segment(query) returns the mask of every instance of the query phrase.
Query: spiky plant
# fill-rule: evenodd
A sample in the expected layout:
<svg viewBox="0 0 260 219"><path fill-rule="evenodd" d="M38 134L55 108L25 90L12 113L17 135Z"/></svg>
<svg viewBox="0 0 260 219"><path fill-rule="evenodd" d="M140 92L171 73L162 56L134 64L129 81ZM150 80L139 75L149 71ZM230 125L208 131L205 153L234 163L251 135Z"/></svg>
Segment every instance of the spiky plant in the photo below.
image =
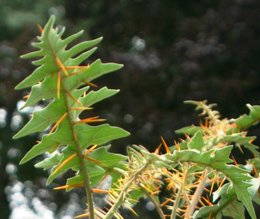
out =
<svg viewBox="0 0 260 219"><path fill-rule="evenodd" d="M120 212L122 208L127 208L136 214L134 206L142 196L150 199L158 213L158 217L162 219L171 218L220 218L224 215L235 218L245 218L244 214L245 208L252 218L257 219L253 206L252 199L260 205L259 190L260 179L258 173L260 167L259 154L256 146L252 143L256 137L247 136L247 129L258 123L260 119L260 106L248 106L251 112L236 119L221 118L220 113L213 109L214 104L209 104L205 101L186 101L195 105L205 119L198 127L193 125L176 131L180 134L184 134L185 138L176 143L172 146L168 146L165 140L161 137L162 143L154 152L150 152L144 147L135 145L128 148L127 156L109 152L108 142L119 138L126 137L129 133L122 129L105 124L92 126L91 124L105 121L97 116L81 118L88 114L94 104L116 94L118 90L109 89L105 87L98 89L92 81L107 73L120 69L122 65L111 63L102 63L99 59L92 63L85 64L85 60L96 50L94 46L100 42L101 38L90 41L85 41L72 47L67 46L82 35L82 31L63 39L65 28L59 29L54 27L55 18L52 16L42 30L37 42L32 44L37 50L21 57L36 59L33 63L37 68L15 88L20 89L32 87L24 107L31 106L42 100L45 104L45 108L33 113L30 120L13 138L18 138L34 133L41 133L43 137L26 154L21 161L22 164L40 155L47 153L47 157L34 166L51 171L46 184L49 184L64 173L70 170L74 171L74 176L66 180L66 184L55 188L69 190L77 188L84 188L87 198L87 207L86 212L75 217L95 219L123 218ZM233 148L238 148L243 156L244 149L250 151L253 158L240 165L232 155ZM105 198L108 205L103 209L96 207L93 198L94 192L107 194ZM109 191L101 189L100 186L108 176L112 179L111 187ZM166 196L162 196L164 190L168 191Z"/></svg>
<svg viewBox="0 0 260 219"><path fill-rule="evenodd" d="M71 189L76 187L80 187L84 188L87 195L87 200L88 211L90 218L94 218L95 213L93 199L93 193L95 188L104 175L111 175L115 180L118 176L118 172L113 170L117 167L122 168L121 162L126 159L123 155L108 153L109 146L103 146L112 140L128 136L129 133L120 128L115 127L105 124L92 126L91 123L99 123L105 121L97 116L92 117L80 118L82 112L86 112L93 109L92 106L97 103L116 94L120 90L109 89L105 87L93 90L97 86L91 82L97 78L114 71L120 69L123 65L112 63L102 63L99 59L92 63L84 65L85 60L96 51L94 46L100 42L102 38L82 42L70 48L67 46L82 35L82 31L63 39L65 28L60 29L54 27L55 19L53 15L42 30L41 35L37 37L38 41L32 44L36 51L23 55L22 58L38 59L32 62L37 68L26 78L16 86L17 90L32 87L24 107L31 106L43 100L47 107L39 111L34 112L30 121L13 137L16 139L37 132L44 133L41 139L23 158L20 163L23 164L35 157L46 153L51 156L34 165L39 168L50 169L50 174L47 183L48 185L59 176L69 170L74 171L75 176L68 179L66 185L58 188Z"/></svg>

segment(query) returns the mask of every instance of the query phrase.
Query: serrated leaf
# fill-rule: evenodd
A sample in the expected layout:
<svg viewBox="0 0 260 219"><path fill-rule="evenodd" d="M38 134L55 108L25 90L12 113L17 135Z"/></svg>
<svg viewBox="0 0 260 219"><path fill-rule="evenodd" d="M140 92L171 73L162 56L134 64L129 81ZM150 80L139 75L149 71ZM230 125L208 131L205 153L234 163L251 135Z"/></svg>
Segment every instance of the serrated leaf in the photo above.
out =
<svg viewBox="0 0 260 219"><path fill-rule="evenodd" d="M108 89L107 87L103 87L97 91L90 91L86 96L79 99L79 100L83 105L87 106L91 106L95 104L96 103L101 101L118 93L120 91L117 89Z"/></svg>
<svg viewBox="0 0 260 219"><path fill-rule="evenodd" d="M213 193L213 202L218 202L212 206L209 206L203 207L198 210L194 213L194 219L211 217L212 218L217 218L221 219L223 215L224 216L227 216L233 218L237 218L244 219L245 217L245 212L244 214L245 209L242 203L237 200L235 191L231 187L230 183L227 183Z"/></svg>
<svg viewBox="0 0 260 219"><path fill-rule="evenodd" d="M45 108L41 110L34 113L30 121L12 138L16 139L33 133L43 131L55 122L65 113L66 109L64 106L64 103L60 101L55 100L51 103Z"/></svg>
<svg viewBox="0 0 260 219"><path fill-rule="evenodd" d="M69 58L71 58L80 53L81 53L86 50L98 44L103 38L101 37L98 38L90 41L86 41L82 42L67 50L64 55L65 60Z"/></svg>
<svg viewBox="0 0 260 219"><path fill-rule="evenodd" d="M46 135L43 136L42 141L37 144L31 148L32 149L28 151L20 162L20 164L23 164L27 162L37 156L42 154L46 152L52 152L57 149L60 145L64 145L72 143L74 139L73 140L73 135L71 132L68 122L66 123L68 124L63 123L63 126L59 126L58 128L54 133Z"/></svg>
<svg viewBox="0 0 260 219"><path fill-rule="evenodd" d="M30 75L17 85L16 89L33 87L24 106L25 107L34 105L43 100L47 106L43 109L33 113L31 120L13 138L17 138L37 132L42 132L51 127L49 134L42 135L42 140L35 145L23 158L20 163L24 163L39 155L55 152L59 154L47 158L37 164L36 167L46 169L52 168L47 184L51 183L53 180L67 171L71 170L75 172L75 176L69 179L67 183L83 182L89 177L91 186L96 186L105 175L110 175L115 182L121 173L119 170L124 168L124 156L108 152L108 147L101 148L90 150L87 155L85 149L94 144L101 145L116 139L128 136L128 132L120 128L111 126L107 124L96 126L87 125L88 121L78 118L82 111L91 109L90 106L111 96L119 91L106 88L101 88L100 90L87 92L90 88L88 82L119 69L123 66L115 63L103 63L98 59L94 63L80 66L91 55L96 51L96 48L89 49L100 42L102 38L98 38L90 41L85 41L68 48L68 44L72 42L82 35L83 31L77 33L62 40L65 28L54 28L54 23L55 19L53 15L46 24L36 42L31 44L37 50L23 56L23 58L31 58L35 60L31 63L37 67ZM84 153L85 157L79 156ZM83 172L86 167L87 172Z"/></svg>
<svg viewBox="0 0 260 219"><path fill-rule="evenodd" d="M118 127L109 126L108 124L105 124L97 126L93 126L82 124L78 124L74 126L77 134L79 143L82 148L86 148L90 146L91 145L96 145L94 144L100 145L105 144L115 139L118 139L123 137L127 137L130 133Z"/></svg>
<svg viewBox="0 0 260 219"><path fill-rule="evenodd" d="M92 163L88 162L86 165L88 172L90 180L90 183L92 187L96 186L100 181L105 174L105 170L99 166L96 165ZM75 176L67 179L66 185L71 186L69 185L82 184L83 186L84 179L83 175L78 172ZM70 190L69 188L68 191Z"/></svg>
<svg viewBox="0 0 260 219"><path fill-rule="evenodd" d="M101 77L101 76L112 72L118 70L123 67L123 65L114 63L102 63L99 59L97 60L89 66L89 68L84 71L83 71L80 73L65 79L67 85L67 89L70 90L74 89L85 83L85 81L90 82L95 79Z"/></svg>
<svg viewBox="0 0 260 219"><path fill-rule="evenodd" d="M207 218L210 216L210 218L222 219L223 217L224 216L239 219L245 219L245 210L243 204L240 202L234 197L235 198L227 199L221 199L218 203L217 205L209 206L202 207L197 211L193 214L194 219Z"/></svg>
<svg viewBox="0 0 260 219"><path fill-rule="evenodd" d="M124 161L128 158L126 156L119 154L108 152L108 149L111 147L109 146L103 146L105 147L101 147L93 151L89 156L95 159L100 161L108 167L113 167L117 165L115 164L120 164L120 162Z"/></svg>
<svg viewBox="0 0 260 219"><path fill-rule="evenodd" d="M196 150L190 150L174 151L172 155L166 155L168 159L172 159L175 162L193 162L199 165L212 168L221 172L227 177L232 184L231 184L235 191L238 198L245 206L247 210L252 218L256 219L256 217L253 206L252 202L252 198L250 193L248 189L249 189L252 177L248 173L247 171L236 166L228 164L232 161L229 158L232 148L232 146L228 146L220 149L215 149L204 152L200 152Z"/></svg>

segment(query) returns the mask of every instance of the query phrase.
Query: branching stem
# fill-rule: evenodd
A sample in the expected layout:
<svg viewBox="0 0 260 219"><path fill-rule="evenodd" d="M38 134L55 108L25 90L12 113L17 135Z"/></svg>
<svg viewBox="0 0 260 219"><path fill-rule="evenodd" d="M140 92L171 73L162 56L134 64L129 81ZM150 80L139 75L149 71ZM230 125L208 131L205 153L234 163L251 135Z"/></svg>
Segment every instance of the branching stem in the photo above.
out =
<svg viewBox="0 0 260 219"><path fill-rule="evenodd" d="M131 185L136 179L147 167L150 163L149 159L144 165L144 166L137 171L129 180L124 186L120 193L118 198L117 199L117 200L107 213L105 217L102 219L111 219L118 210L119 208L122 204L124 200L124 198L127 193L127 191Z"/></svg>

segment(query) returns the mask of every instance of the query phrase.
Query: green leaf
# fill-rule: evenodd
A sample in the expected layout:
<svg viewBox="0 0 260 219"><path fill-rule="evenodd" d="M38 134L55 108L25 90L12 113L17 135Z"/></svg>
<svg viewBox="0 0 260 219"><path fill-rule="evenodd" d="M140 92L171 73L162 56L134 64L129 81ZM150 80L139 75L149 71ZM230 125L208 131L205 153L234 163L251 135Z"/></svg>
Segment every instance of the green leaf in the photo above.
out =
<svg viewBox="0 0 260 219"><path fill-rule="evenodd" d="M247 106L250 110L250 114L254 119L259 120L260 120L260 106L259 105L255 105L253 106L249 104L247 104Z"/></svg>
<svg viewBox="0 0 260 219"><path fill-rule="evenodd" d="M241 116L235 120L235 122L237 126L238 129L243 130L248 128L253 124L256 122L254 118L252 116L244 114L244 115Z"/></svg>
<svg viewBox="0 0 260 219"><path fill-rule="evenodd" d="M85 81L91 82L92 81L97 78L101 77L101 76L112 72L118 70L123 67L123 65L114 63L102 63L99 59L90 65L90 66L87 70L83 71L80 73L65 79L67 85L67 89L70 90L74 89L85 83Z"/></svg>
<svg viewBox="0 0 260 219"><path fill-rule="evenodd" d="M65 113L66 109L64 106L64 102L55 100L54 99L52 103L51 103L45 108L41 110L34 113L30 121L12 138L16 139L36 132L41 132L43 131L50 126L55 122Z"/></svg>
<svg viewBox="0 0 260 219"><path fill-rule="evenodd" d="M36 164L35 165L36 168L44 168L42 169L47 170L53 168L53 166L56 166L60 161L62 157L62 155L60 154L56 154L52 156L44 159L45 160L41 161Z"/></svg>
<svg viewBox="0 0 260 219"><path fill-rule="evenodd" d="M256 219L256 217L252 202L252 196L249 190L252 178L247 171L236 166L228 164L232 161L229 158L232 148L232 146L226 146L228 147L218 149L214 149L204 152L200 152L196 150L190 150L174 151L172 155L166 155L167 158L172 160L175 162L192 162L205 167L209 167L223 173L230 182L232 187L236 193L238 198L245 206L247 210L252 218Z"/></svg>
<svg viewBox="0 0 260 219"><path fill-rule="evenodd" d="M66 59L74 57L74 56L79 54L80 53L81 53L86 50L89 49L89 48L94 46L101 42L101 40L104 38L100 37L99 38L89 41L85 41L78 44L66 51L64 55L64 59L66 60Z"/></svg>
<svg viewBox="0 0 260 219"><path fill-rule="evenodd" d="M216 218L221 219L223 215L224 216L228 216L226 217L245 219L245 209L242 203L237 200L235 191L231 188L230 183L228 183L224 185L219 189L213 193L213 202L218 202L212 206L209 206L203 207L198 210L194 213L194 219L211 217L212 218Z"/></svg>
<svg viewBox="0 0 260 219"><path fill-rule="evenodd" d="M100 145L105 144L113 140L125 137L126 137L130 134L128 132L120 128L116 127L110 126L107 124L105 124L97 126L93 126L82 124L78 124L74 126L77 134L79 143L82 148L86 148L90 146L91 145L96 145L94 144Z"/></svg>
<svg viewBox="0 0 260 219"><path fill-rule="evenodd" d="M195 149L201 151L202 149L205 145L201 131L197 131L196 133L191 139L188 143L188 148L191 149Z"/></svg>
<svg viewBox="0 0 260 219"><path fill-rule="evenodd" d="M66 147L62 152L62 159L60 159L59 163L55 166L53 168L50 175L49 176L47 181L47 185L48 185L56 178L61 175L65 172L70 169L77 170L79 170L80 166L80 161L75 150L70 147ZM66 161L68 162L65 162Z"/></svg>
<svg viewBox="0 0 260 219"><path fill-rule="evenodd" d="M121 162L126 160L127 158L126 156L119 154L108 152L108 148L109 150L110 146L103 146L93 151L89 156L95 159L100 161L108 167L114 167ZM120 166L122 165L118 165Z"/></svg>
<svg viewBox="0 0 260 219"><path fill-rule="evenodd" d="M221 142L232 143L236 143L237 146L241 146L242 145L250 151L252 152L252 153L255 157L259 157L258 146L255 145L250 142L252 142L257 138L254 136L250 136L246 137L245 138L244 133L235 133L228 135L220 136L214 139L214 144L217 144Z"/></svg>
<svg viewBox="0 0 260 219"><path fill-rule="evenodd" d="M64 145L72 143L74 139L70 129L69 122L67 121L65 125L65 123L66 119L63 123L63 126L59 126L55 132L51 134L45 135L43 136L42 141L37 144L30 149L26 154L20 162L20 164L23 164L27 162L37 156L42 154L46 152L52 152L57 149L60 145Z"/></svg>
<svg viewBox="0 0 260 219"><path fill-rule="evenodd" d="M99 166L96 165L92 163L86 163L86 165L88 172L90 180L90 183L92 187L97 186L97 185L105 174L105 170ZM68 178L66 184L66 185L70 185L81 184L83 185L84 179L83 175L79 172L77 172L74 177ZM68 189L69 192L72 189Z"/></svg>
<svg viewBox="0 0 260 219"><path fill-rule="evenodd" d="M39 101L43 101L46 106L45 108L33 113L31 119L13 138L19 138L37 132L44 132L51 127L49 134L41 135L41 140L29 150L23 158L20 163L24 163L36 157L45 153L52 154L35 165L37 168L52 169L46 184L50 184L55 179L70 170L75 171L75 176L67 180L67 184L75 184L84 182L89 178L91 187L97 185L104 176L110 175L113 181L117 180L122 173L119 171L125 168L125 156L108 152L108 147L102 147L101 145L116 139L128 136L130 134L121 128L110 126L106 124L95 126L88 125L80 122L79 116L83 111L88 110L90 106L116 94L119 90L109 89L105 87L95 91L90 91L91 87L87 86L88 82L119 69L123 66L115 63L102 63L99 59L92 63L86 66L79 66L96 51L96 47L91 48L100 42L103 38L99 38L89 41L84 41L69 47L70 44L83 34L83 30L64 39L62 37L66 28L54 28L55 17L52 16L43 29L42 33L32 45L36 50L21 57L26 58L31 58L35 60L31 63L37 68L29 76L16 86L16 90L31 87L31 92L23 108L37 104ZM90 145L98 144L101 147L90 152L86 155L86 150Z"/></svg>
<svg viewBox="0 0 260 219"><path fill-rule="evenodd" d="M186 134L190 136L192 136L199 131L203 130L200 128L202 127L191 125L193 126L190 126L184 127L175 131L176 134Z"/></svg>
<svg viewBox="0 0 260 219"><path fill-rule="evenodd" d="M101 101L114 95L118 93L120 91L117 89L108 89L107 87L103 87L97 91L90 91L85 97L81 97L79 100L82 104L89 107L95 104L96 103Z"/></svg>

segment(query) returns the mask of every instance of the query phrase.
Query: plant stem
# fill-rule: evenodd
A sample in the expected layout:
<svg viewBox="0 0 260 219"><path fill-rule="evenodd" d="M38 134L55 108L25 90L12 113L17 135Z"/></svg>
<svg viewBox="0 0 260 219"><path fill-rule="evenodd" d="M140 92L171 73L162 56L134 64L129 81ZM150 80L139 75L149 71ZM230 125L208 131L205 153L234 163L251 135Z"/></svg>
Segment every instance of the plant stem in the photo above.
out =
<svg viewBox="0 0 260 219"><path fill-rule="evenodd" d="M151 162L147 161L142 168L139 169L128 181L124 186L119 195L116 202L114 204L109 210L106 215L103 219L109 219L113 217L114 215L118 210L118 208L122 205L123 201L124 198L127 192L127 191L133 182L134 181L136 180L137 176L143 172L147 167L150 163Z"/></svg>
<svg viewBox="0 0 260 219"><path fill-rule="evenodd" d="M161 207L160 206L160 205L155 199L148 191L143 188L142 189L146 194L148 198L152 201L155 206L156 209L161 219L165 219L165 216L163 212Z"/></svg>
<svg viewBox="0 0 260 219"><path fill-rule="evenodd" d="M179 206L181 199L181 197L183 193L183 188L185 187L186 179L188 174L188 170L187 170L184 172L183 181L180 187L176 196L172 212L171 211L171 215L170 219L175 219L177 214L177 210Z"/></svg>
<svg viewBox="0 0 260 219"><path fill-rule="evenodd" d="M192 197L192 199L189 204L186 211L184 219L191 219L194 212L197 206L204 189L206 183L208 171L209 170L205 169L202 174L200 178L200 181Z"/></svg>
<svg viewBox="0 0 260 219"><path fill-rule="evenodd" d="M81 171L84 180L83 183L87 197L87 202L89 214L89 218L91 219L95 219L94 207L93 196L91 189L89 176L88 171L85 164L85 159L83 153L83 152L77 139L76 131L75 131L73 118L72 117L70 107L68 102L68 98L66 95L66 91L62 79L61 81L61 88L63 92L64 100L66 105L68 116L68 118L74 141L76 147L76 151L79 159Z"/></svg>
<svg viewBox="0 0 260 219"><path fill-rule="evenodd" d="M77 139L77 135L74 126L73 116L72 116L68 99L67 94L68 92L67 92L63 82L63 75L61 72L60 77L60 90L61 94L60 97L61 99L63 95L63 97L66 107L66 109L68 117L69 124L73 138L76 147L76 151L80 162L81 173L82 172L84 180L83 183L87 197L87 201L89 213L89 219L95 219L93 196L91 189L89 175L87 169L85 165L85 159L83 153L83 152ZM54 60L58 59L57 58L55 51L49 39L48 42ZM57 65L57 69L60 69L60 66Z"/></svg>

